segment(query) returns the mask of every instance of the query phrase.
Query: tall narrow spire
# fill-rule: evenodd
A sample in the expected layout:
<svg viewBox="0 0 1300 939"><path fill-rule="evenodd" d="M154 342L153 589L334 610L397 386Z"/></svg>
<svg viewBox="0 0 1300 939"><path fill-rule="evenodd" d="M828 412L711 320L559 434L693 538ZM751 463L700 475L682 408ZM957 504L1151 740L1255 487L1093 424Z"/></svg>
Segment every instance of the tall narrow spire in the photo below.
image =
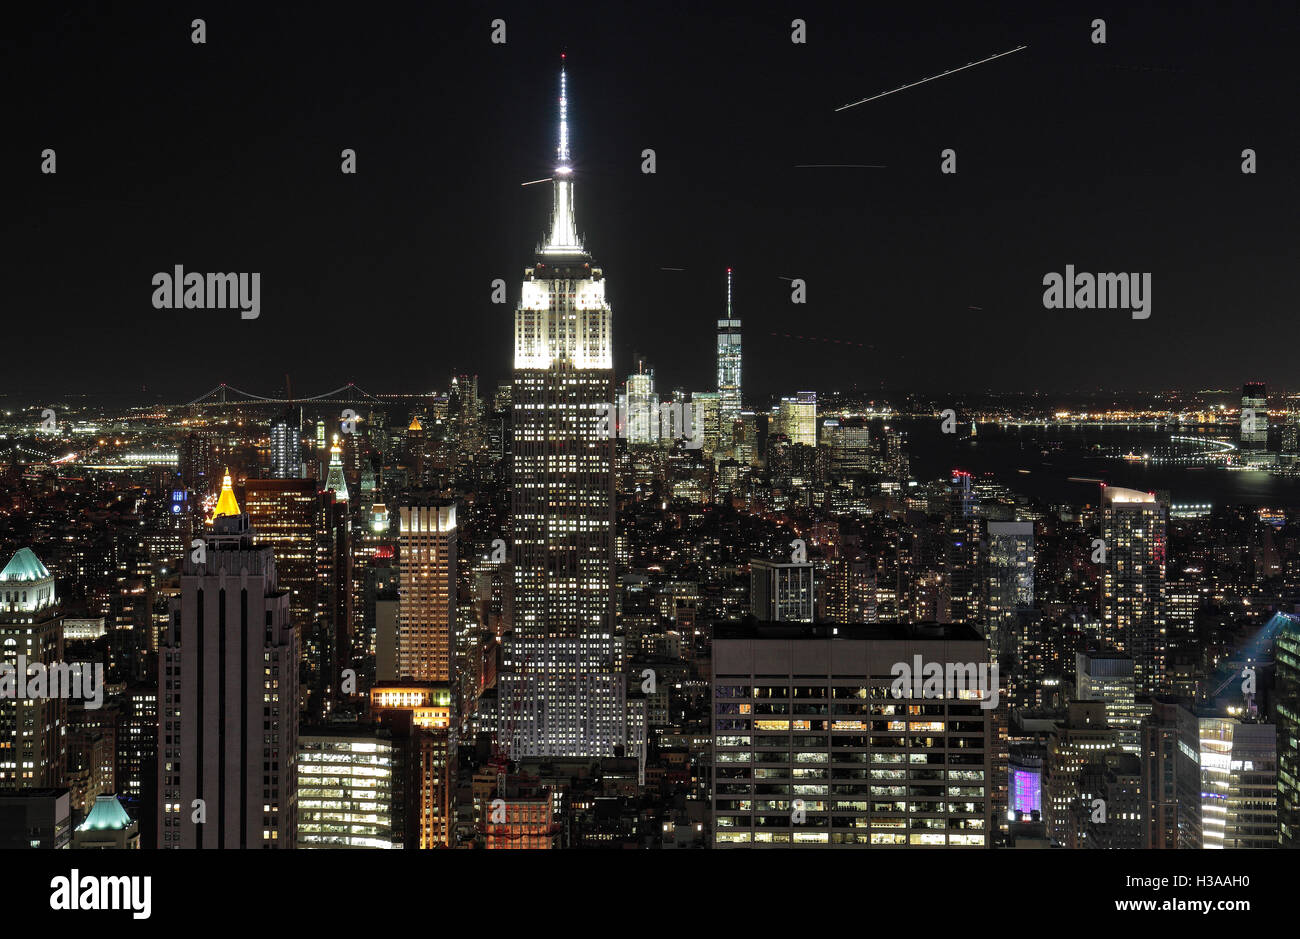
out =
<svg viewBox="0 0 1300 939"><path fill-rule="evenodd" d="M560 77L559 120L557 155L558 164L553 175L554 200L550 231L542 254L583 254L583 247L577 234L574 208L573 187L567 113L567 74L562 65Z"/></svg>
<svg viewBox="0 0 1300 939"><path fill-rule="evenodd" d="M727 272L727 319L732 319L732 269L728 267Z"/></svg>
<svg viewBox="0 0 1300 939"><path fill-rule="evenodd" d="M568 136L567 107L567 90L566 73L563 67L560 74L559 133L559 143L557 151L559 165L557 173L566 169L570 158Z"/></svg>

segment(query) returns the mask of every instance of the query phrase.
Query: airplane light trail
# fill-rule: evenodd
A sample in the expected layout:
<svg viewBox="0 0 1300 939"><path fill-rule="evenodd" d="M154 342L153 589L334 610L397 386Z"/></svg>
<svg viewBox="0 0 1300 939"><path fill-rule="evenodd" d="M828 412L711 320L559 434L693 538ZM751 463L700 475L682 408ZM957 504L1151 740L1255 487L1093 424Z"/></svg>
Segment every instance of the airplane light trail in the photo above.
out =
<svg viewBox="0 0 1300 939"><path fill-rule="evenodd" d="M836 108L837 112L907 89L966 69L1026 49L1028 45L1018 47L960 67L921 80L901 87Z"/></svg>

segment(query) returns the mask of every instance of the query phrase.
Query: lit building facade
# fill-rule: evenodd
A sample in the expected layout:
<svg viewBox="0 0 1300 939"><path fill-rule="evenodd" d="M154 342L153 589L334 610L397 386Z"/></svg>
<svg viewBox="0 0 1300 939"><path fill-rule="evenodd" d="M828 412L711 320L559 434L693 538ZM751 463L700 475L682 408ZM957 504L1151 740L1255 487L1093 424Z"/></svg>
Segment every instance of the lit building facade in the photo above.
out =
<svg viewBox="0 0 1300 939"><path fill-rule="evenodd" d="M732 270L728 267L727 276L726 317L717 321L717 388L720 400L718 412L722 449L729 450L734 445L733 434L734 423L740 418L742 406L742 321L734 315L732 300Z"/></svg>
<svg viewBox="0 0 1300 939"><path fill-rule="evenodd" d="M456 623L457 526L455 503L449 500L417 498L400 508L398 556L399 586L396 668L398 680L450 682L452 678Z"/></svg>
<svg viewBox="0 0 1300 939"><path fill-rule="evenodd" d="M614 626L615 568L615 434L601 432L602 419L615 402L612 360L611 309L606 299L606 281L577 234L569 143L566 75L560 72L560 120L550 228L533 266L527 269L515 317L512 468L513 637L500 680L502 700L526 700L533 712L503 708L500 732L512 755L599 756L627 743L623 682L618 660L608 654Z"/></svg>
<svg viewBox="0 0 1300 939"><path fill-rule="evenodd" d="M1158 692L1164 683L1166 596L1167 507L1150 493L1115 487L1102 489L1101 533L1105 553L1101 566L1102 639L1108 646L1132 656L1137 693L1148 695Z"/></svg>
<svg viewBox="0 0 1300 939"><path fill-rule="evenodd" d="M297 764L298 811L297 834L298 848L370 848L389 849L402 847L401 832L395 829L394 797L400 795L399 754L389 734L375 731L360 733L343 730L319 729L299 735Z"/></svg>
<svg viewBox="0 0 1300 939"><path fill-rule="evenodd" d="M60 696L22 695L16 684L11 691L0 697L0 789L45 789L66 786L67 754L67 698ZM20 548L0 573L0 662L10 667L9 676L15 675L21 655L29 668L40 663L48 668L63 662L62 617L56 594L54 577L30 548Z"/></svg>
<svg viewBox="0 0 1300 939"><path fill-rule="evenodd" d="M158 715L158 848L294 848L296 839L298 642L289 614L289 595L279 584L272 548L255 545L247 514L239 512L227 475L202 555L186 554L182 565L180 597L174 600L160 655L161 702Z"/></svg>
<svg viewBox="0 0 1300 939"><path fill-rule="evenodd" d="M1201 806L1203 847L1207 849L1274 848L1279 847L1277 803L1277 749L1276 726L1265 723L1247 723L1229 717L1200 717Z"/></svg>
<svg viewBox="0 0 1300 939"><path fill-rule="evenodd" d="M965 666L988 661L984 641L971 626L890 624L833 626L748 622L718 624L714 631L713 719L713 842L716 847L987 847L991 828L992 710L981 708L978 690L917 697L913 686L894 696L896 664L916 661Z"/></svg>

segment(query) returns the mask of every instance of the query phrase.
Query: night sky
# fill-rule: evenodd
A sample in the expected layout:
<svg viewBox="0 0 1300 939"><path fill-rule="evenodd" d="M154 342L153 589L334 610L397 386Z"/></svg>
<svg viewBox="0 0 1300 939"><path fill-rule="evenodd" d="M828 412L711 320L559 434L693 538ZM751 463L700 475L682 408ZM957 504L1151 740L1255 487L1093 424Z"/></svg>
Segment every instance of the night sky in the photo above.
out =
<svg viewBox="0 0 1300 939"><path fill-rule="evenodd" d="M735 268L735 313L744 321L746 395L815 390L1222 389L1255 378L1275 389L1300 388L1289 355L1300 338L1297 208L1300 204L1296 4L963 4L948 11L932 4L494 3L466 11L439 4L49 3L4 25L1 249L7 310L0 392L49 397L69 393L184 402L222 381L263 395L281 391L288 372L296 395L318 394L350 380L376 393L444 389L452 371L477 372L485 394L510 375L513 305L550 211L550 185L521 186L554 166L558 65L567 52L578 225L608 281L619 375L640 351L657 367L660 389L713 390L714 321L722 312L726 266ZM262 316L245 322L236 310L154 310L150 277L179 264L189 271L261 271ZM1070 263L1079 270L1151 272L1152 317L1136 322L1126 310L1044 310L1042 277ZM838 113L834 108L1025 44L1028 50ZM807 280L808 304L791 305L788 277ZM58 175L40 174L40 151L57 149ZM940 150L956 149L958 174L940 174ZM190 43L192 18L207 19L207 45ZM886 169L795 168L795 164L884 164ZM357 175L340 173L342 148L357 150ZM1239 171L1244 147L1258 151L1258 174ZM790 43L792 18L807 20L807 44ZM489 302L495 277L508 283L508 305ZM1090 42L1092 18L1106 19L1107 45ZM507 20L507 44L489 42L494 17ZM641 173L642 149L656 149L658 174Z"/></svg>

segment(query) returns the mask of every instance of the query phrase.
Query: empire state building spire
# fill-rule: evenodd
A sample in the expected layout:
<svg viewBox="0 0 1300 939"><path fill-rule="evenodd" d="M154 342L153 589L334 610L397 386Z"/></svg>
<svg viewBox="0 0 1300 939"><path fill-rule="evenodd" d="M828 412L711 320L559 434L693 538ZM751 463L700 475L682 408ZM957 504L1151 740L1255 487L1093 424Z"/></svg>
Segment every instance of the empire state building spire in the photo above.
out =
<svg viewBox="0 0 1300 939"><path fill-rule="evenodd" d="M560 255L583 254L584 250L577 233L574 209L574 195L570 156L567 111L567 83L566 72L562 67L560 76L559 123L559 140L557 150L557 165L553 175L554 201L549 235L542 251L546 255Z"/></svg>

